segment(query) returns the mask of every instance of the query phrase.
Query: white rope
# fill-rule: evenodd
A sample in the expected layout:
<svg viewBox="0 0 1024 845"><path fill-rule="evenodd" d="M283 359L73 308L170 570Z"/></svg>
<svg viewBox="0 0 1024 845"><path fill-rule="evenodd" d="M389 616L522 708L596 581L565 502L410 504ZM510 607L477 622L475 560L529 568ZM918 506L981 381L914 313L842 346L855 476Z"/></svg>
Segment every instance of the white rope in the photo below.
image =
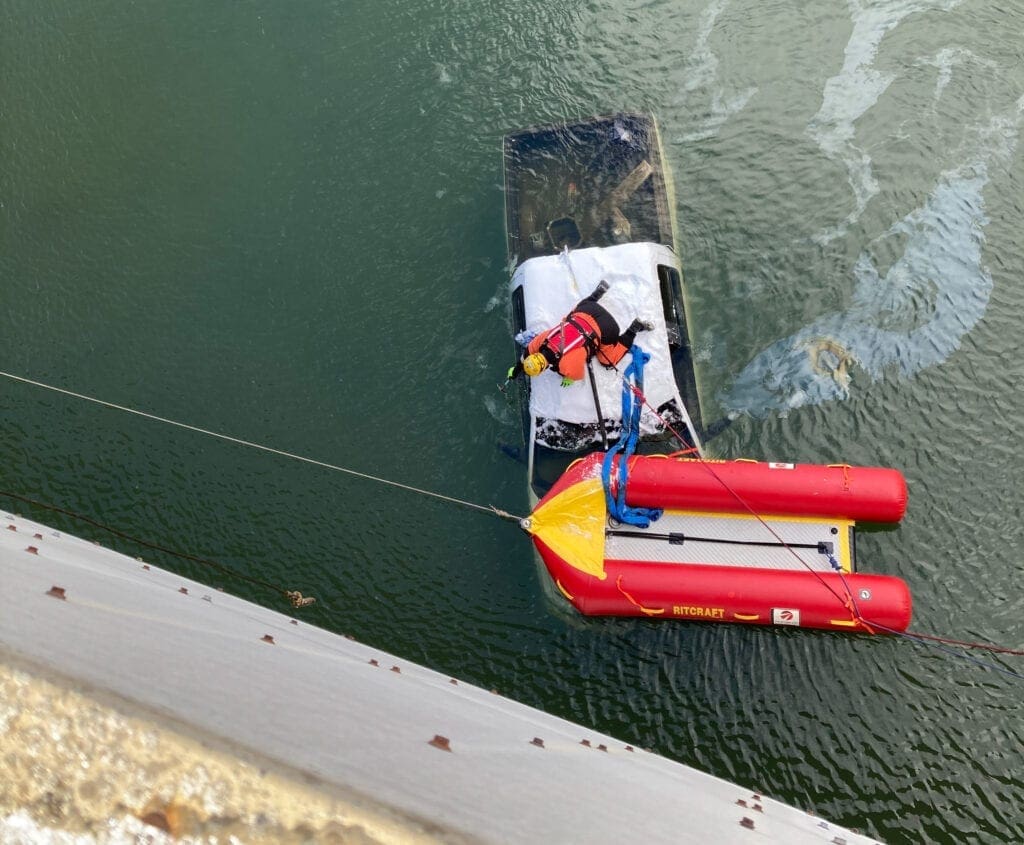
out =
<svg viewBox="0 0 1024 845"><path fill-rule="evenodd" d="M518 520L519 518L493 506L485 506L390 480L274 448L145 412L9 373L0 371L0 375L9 379L138 416L230 442L236 444L335 471L480 510L494 513L503 518Z"/></svg>

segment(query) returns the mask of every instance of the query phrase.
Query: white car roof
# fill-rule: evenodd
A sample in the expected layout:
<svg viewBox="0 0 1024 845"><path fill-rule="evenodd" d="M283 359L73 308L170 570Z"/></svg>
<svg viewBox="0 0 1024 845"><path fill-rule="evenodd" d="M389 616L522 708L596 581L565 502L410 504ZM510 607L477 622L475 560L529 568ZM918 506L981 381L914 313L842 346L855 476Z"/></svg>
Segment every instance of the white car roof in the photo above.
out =
<svg viewBox="0 0 1024 845"><path fill-rule="evenodd" d="M623 331L635 318L652 323L654 329L637 333L636 342L651 358L644 371L644 393L649 404L655 409L673 398L682 414L686 414L673 373L657 268L662 263L678 270L678 260L669 248L651 243L632 243L610 247L582 249L530 259L518 267L511 281L512 289L523 286L526 332L541 332L557 324L604 279L610 285L600 302L616 319ZM598 422L594 401L587 379L564 388L558 374L548 370L532 380L530 408L532 417L543 419L548 427L559 421L579 424ZM603 417L608 420L621 420L622 381L619 373L594 363L594 371ZM646 407L641 422L641 433L650 434L665 429ZM628 354L618 366L623 373L632 359ZM544 431L538 430L538 440L544 443Z"/></svg>

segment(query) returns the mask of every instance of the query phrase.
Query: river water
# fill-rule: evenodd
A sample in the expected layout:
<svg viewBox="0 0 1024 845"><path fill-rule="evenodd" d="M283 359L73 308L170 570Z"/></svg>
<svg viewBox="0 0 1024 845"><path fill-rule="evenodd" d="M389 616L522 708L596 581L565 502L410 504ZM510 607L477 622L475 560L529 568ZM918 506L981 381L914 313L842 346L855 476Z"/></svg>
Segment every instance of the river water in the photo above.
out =
<svg viewBox="0 0 1024 845"><path fill-rule="evenodd" d="M691 324L707 418L736 417L707 450L713 456L897 466L908 476L911 506L901 528L858 535L861 569L903 576L915 595L914 631L1024 647L1021 417L1024 413L1019 319L1024 308L1024 8L991 0L768 0L420 0L185 0L174 4L7 0L0 4L0 290L0 371L519 515L527 509L525 473L498 445L518 442L517 415L495 388L510 362L500 143L503 134L528 125L626 109L656 113L673 173ZM797 805L890 842L1024 841L1023 679L911 641L798 631L574 617L549 603L526 536L493 515L243 447L3 378L0 486L320 599L304 618ZM274 592L199 565L156 554L59 515L31 508L28 514L282 610ZM826 378L808 366L807 346L828 338L820 363L850 375ZM1024 674L1024 658L975 655L989 664Z"/></svg>

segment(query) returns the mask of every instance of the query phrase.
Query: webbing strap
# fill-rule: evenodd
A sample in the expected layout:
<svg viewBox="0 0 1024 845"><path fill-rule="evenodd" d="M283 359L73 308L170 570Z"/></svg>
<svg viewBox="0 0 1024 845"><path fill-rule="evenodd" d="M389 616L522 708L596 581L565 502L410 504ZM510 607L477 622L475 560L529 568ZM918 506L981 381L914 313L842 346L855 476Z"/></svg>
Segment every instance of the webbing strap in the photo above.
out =
<svg viewBox="0 0 1024 845"><path fill-rule="evenodd" d="M636 448L640 432L640 421L643 404L642 398L644 365L650 360L650 355L635 343L631 349L632 360L623 375L622 410L622 434L614 446L607 452L602 465L602 480L609 516L619 522L645 528L662 515L662 509L629 507L626 503L626 491L628 480L628 462ZM617 489L613 497L611 490L611 474L615 457L620 454L618 466Z"/></svg>

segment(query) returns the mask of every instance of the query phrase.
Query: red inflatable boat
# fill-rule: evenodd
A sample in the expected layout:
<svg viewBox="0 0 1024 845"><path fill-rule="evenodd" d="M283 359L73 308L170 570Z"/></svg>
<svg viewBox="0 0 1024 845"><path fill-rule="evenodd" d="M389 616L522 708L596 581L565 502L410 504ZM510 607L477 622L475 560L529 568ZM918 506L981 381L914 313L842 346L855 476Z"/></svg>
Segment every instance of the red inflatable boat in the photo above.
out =
<svg viewBox="0 0 1024 845"><path fill-rule="evenodd" d="M726 462L658 456L629 457L624 503L632 507L665 509L661 516L644 528L611 519L602 474L603 454L595 453L571 465L524 522L558 590L582 613L778 625L865 632L904 631L910 623L912 601L906 584L898 577L855 573L854 532L855 522L896 523L904 516L908 490L902 474L893 469L736 461ZM608 492L617 497L618 458L614 458Z"/></svg>

